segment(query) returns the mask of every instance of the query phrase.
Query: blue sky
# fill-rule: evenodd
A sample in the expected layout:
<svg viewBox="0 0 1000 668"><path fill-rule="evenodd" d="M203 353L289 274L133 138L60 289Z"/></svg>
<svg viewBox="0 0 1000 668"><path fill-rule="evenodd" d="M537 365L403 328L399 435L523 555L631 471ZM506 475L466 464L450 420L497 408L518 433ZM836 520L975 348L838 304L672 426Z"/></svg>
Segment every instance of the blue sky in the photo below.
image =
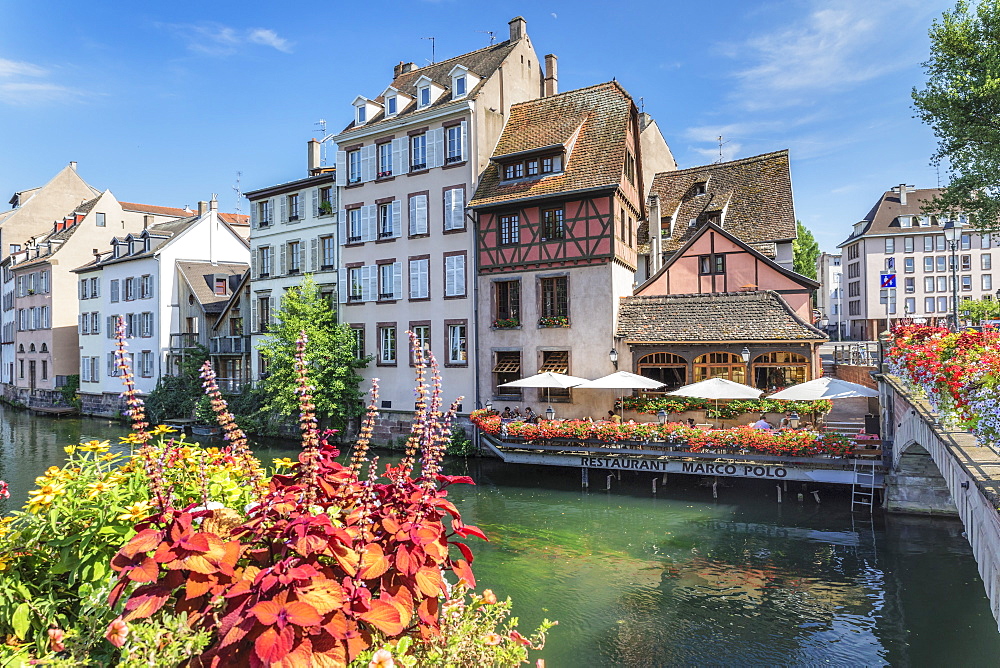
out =
<svg viewBox="0 0 1000 668"><path fill-rule="evenodd" d="M927 27L953 3L937 0L812 2L807 0L760 2L721 1L600 3L587 0L524 3L439 1L333 3L269 2L5 2L4 37L0 42L0 196L43 184L70 160L77 160L82 178L124 200L170 206L192 205L218 192L222 209L235 211L237 172L243 192L305 176L307 139L321 134L316 122L325 118L331 131L349 122L355 95L375 96L385 88L397 61L429 62L433 35L439 60L488 45L488 30L506 40L509 18L524 15L536 52L558 54L560 91L617 78L657 121L682 168L716 161L720 133L726 159L789 148L797 216L816 234L823 250L832 250L886 189L904 181L917 187L935 187L938 175L928 161L935 145L930 131L913 117L909 91L923 82L920 64L928 55Z"/></svg>

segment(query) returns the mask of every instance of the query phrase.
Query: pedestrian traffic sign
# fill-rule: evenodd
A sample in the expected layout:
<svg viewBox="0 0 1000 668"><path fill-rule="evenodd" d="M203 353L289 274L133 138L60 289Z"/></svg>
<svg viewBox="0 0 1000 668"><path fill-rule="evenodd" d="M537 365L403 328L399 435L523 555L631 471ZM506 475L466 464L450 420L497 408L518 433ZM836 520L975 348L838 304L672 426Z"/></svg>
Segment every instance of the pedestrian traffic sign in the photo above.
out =
<svg viewBox="0 0 1000 668"><path fill-rule="evenodd" d="M896 273L881 273L881 288L896 288Z"/></svg>

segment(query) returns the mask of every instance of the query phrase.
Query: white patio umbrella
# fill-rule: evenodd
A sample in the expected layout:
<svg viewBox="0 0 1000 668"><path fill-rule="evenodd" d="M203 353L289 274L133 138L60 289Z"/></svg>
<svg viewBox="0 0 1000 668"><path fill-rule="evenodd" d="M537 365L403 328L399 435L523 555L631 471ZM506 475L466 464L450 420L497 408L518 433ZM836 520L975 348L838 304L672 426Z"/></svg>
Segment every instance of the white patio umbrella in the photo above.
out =
<svg viewBox="0 0 1000 668"><path fill-rule="evenodd" d="M808 401L868 397L878 397L879 393L875 390L865 386L829 377L824 377L789 387L769 396L770 399Z"/></svg>
<svg viewBox="0 0 1000 668"><path fill-rule="evenodd" d="M538 374L499 385L499 387L538 388L543 388L547 390L553 388L566 389L576 387L583 383L588 382L587 379L554 372L544 372ZM548 392L546 390L546 401L549 402Z"/></svg>
<svg viewBox="0 0 1000 668"><path fill-rule="evenodd" d="M641 389L654 389L662 387L664 383L625 371L619 371L594 380L589 380L580 385L575 389L611 389L618 390ZM623 417L624 410L623 401L620 405L620 413Z"/></svg>
<svg viewBox="0 0 1000 668"><path fill-rule="evenodd" d="M716 403L716 412L718 416L718 401L725 399L758 399L763 392L755 388L726 379L716 377L681 387L666 394L670 395L709 399L714 399Z"/></svg>

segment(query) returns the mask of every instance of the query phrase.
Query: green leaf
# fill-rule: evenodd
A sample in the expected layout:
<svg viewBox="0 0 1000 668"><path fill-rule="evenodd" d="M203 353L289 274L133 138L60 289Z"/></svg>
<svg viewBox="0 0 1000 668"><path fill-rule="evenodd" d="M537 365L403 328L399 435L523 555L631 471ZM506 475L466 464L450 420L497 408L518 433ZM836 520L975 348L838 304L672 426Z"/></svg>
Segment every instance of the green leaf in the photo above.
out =
<svg viewBox="0 0 1000 668"><path fill-rule="evenodd" d="M15 633L19 640L24 640L30 627L30 608L28 603L21 603L16 609L12 617L11 623Z"/></svg>

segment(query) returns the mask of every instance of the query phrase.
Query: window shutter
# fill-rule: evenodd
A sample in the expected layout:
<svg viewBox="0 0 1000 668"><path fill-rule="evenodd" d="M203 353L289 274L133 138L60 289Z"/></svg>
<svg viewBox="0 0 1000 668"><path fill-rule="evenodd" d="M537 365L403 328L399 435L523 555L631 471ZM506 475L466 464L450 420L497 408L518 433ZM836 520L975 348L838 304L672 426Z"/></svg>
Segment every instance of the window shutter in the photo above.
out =
<svg viewBox="0 0 1000 668"><path fill-rule="evenodd" d="M268 321L269 328L276 323L276 298L272 296L268 298L269 302L269 323Z"/></svg>
<svg viewBox="0 0 1000 668"><path fill-rule="evenodd" d="M350 293L350 288L347 282L348 280L348 271L345 267L338 269L338 279L339 303L343 304L347 303L348 297Z"/></svg>
<svg viewBox="0 0 1000 668"><path fill-rule="evenodd" d="M364 241L375 241L377 238L377 205L368 205L362 208L362 215L363 237Z"/></svg>
<svg viewBox="0 0 1000 668"><path fill-rule="evenodd" d="M392 234L393 237L401 237L401 204L400 200L394 200L391 204Z"/></svg>
<svg viewBox="0 0 1000 668"><path fill-rule="evenodd" d="M78 299L85 299L84 294L84 288L86 279L81 279L78 284ZM18 296L23 296L23 277L18 277Z"/></svg>
<svg viewBox="0 0 1000 668"><path fill-rule="evenodd" d="M376 301L378 297L378 275L379 267L376 265L368 265L368 296L366 301Z"/></svg>
<svg viewBox="0 0 1000 668"><path fill-rule="evenodd" d="M451 296L455 294L455 261L458 256L448 256L445 260L446 265L445 278L445 296Z"/></svg>
<svg viewBox="0 0 1000 668"><path fill-rule="evenodd" d="M427 195L419 195L412 198L411 212L410 233L416 235L428 233L427 216Z"/></svg>
<svg viewBox="0 0 1000 668"><path fill-rule="evenodd" d="M465 203L464 198L465 193L463 188L458 188L453 190L453 198L452 203L453 207L452 211L453 219L453 229L461 229L465 227L464 214Z"/></svg>
<svg viewBox="0 0 1000 668"><path fill-rule="evenodd" d="M78 332L82 335L84 332L84 328L83 326L86 316L85 314L80 314L78 317ZM21 328L22 332L26 328L22 326Z"/></svg>
<svg viewBox="0 0 1000 668"><path fill-rule="evenodd" d="M319 195L318 188L312 190L312 215L314 218L319 216Z"/></svg>
<svg viewBox="0 0 1000 668"><path fill-rule="evenodd" d="M345 245L348 239L347 232L347 217L346 210L342 209L338 211L338 232L340 245Z"/></svg>
<svg viewBox="0 0 1000 668"><path fill-rule="evenodd" d="M393 162L393 176L402 175L408 173L409 157L409 137L403 137L392 140Z"/></svg>
<svg viewBox="0 0 1000 668"><path fill-rule="evenodd" d="M256 280L259 276L259 271L258 252L256 248L251 251L251 280Z"/></svg>
<svg viewBox="0 0 1000 668"><path fill-rule="evenodd" d="M281 244L280 254L279 275L286 275L287 259L287 244Z"/></svg>
<svg viewBox="0 0 1000 668"><path fill-rule="evenodd" d="M456 295L466 295L465 257L465 255L460 256L453 256L456 258L455 267L455 273Z"/></svg>
<svg viewBox="0 0 1000 668"><path fill-rule="evenodd" d="M432 133L435 147L435 160L434 167L440 167L444 165L445 155L445 132L444 128L438 128L430 132Z"/></svg>
<svg viewBox="0 0 1000 668"><path fill-rule="evenodd" d="M409 298L411 299L420 298L420 268L419 270L420 260L411 260L409 263Z"/></svg>
<svg viewBox="0 0 1000 668"><path fill-rule="evenodd" d="M319 243L317 238L313 238L311 241L311 271L315 272L320 269L318 247Z"/></svg>
<svg viewBox="0 0 1000 668"><path fill-rule="evenodd" d="M336 157L336 186L346 186L347 182L347 162L346 151L342 151L338 150Z"/></svg>
<svg viewBox="0 0 1000 668"><path fill-rule="evenodd" d="M107 353L107 374L110 378L115 375L114 360L114 353Z"/></svg>
<svg viewBox="0 0 1000 668"><path fill-rule="evenodd" d="M252 298L250 306L251 308L251 322L250 324L251 332L259 332L260 330L259 324L257 320L257 302L256 298Z"/></svg>
<svg viewBox="0 0 1000 668"><path fill-rule="evenodd" d="M270 199L266 201L267 211L267 216L269 223L273 224L274 220L273 202L274 201Z"/></svg>
<svg viewBox="0 0 1000 668"><path fill-rule="evenodd" d="M376 146L374 144L362 147L361 151L362 159L362 181L365 182L374 180L376 175Z"/></svg>
<svg viewBox="0 0 1000 668"><path fill-rule="evenodd" d="M397 262L393 264L393 299L403 299L402 282L402 262Z"/></svg>
<svg viewBox="0 0 1000 668"><path fill-rule="evenodd" d="M431 130L425 133L426 167L429 169L438 166L438 155L439 147L436 141L436 130Z"/></svg>
<svg viewBox="0 0 1000 668"><path fill-rule="evenodd" d="M444 230L448 230L452 229L452 224L451 222L453 205L454 189L444 190L443 197Z"/></svg>
<svg viewBox="0 0 1000 668"><path fill-rule="evenodd" d="M468 151L467 126L467 121L463 120L461 124L461 143L460 148L461 152L461 156L463 160L467 160L469 158Z"/></svg>
<svg viewBox="0 0 1000 668"><path fill-rule="evenodd" d="M287 197L280 197L280 205L281 223L288 223L287 210Z"/></svg>
<svg viewBox="0 0 1000 668"><path fill-rule="evenodd" d="M257 203L251 202L250 205L250 220L251 228L257 228Z"/></svg>
<svg viewBox="0 0 1000 668"><path fill-rule="evenodd" d="M152 274L150 275L147 280L147 285L148 289L147 292L147 298L154 298L154 282Z"/></svg>
<svg viewBox="0 0 1000 668"><path fill-rule="evenodd" d="M83 356L81 359L80 373L82 381L89 381L89 358Z"/></svg>

